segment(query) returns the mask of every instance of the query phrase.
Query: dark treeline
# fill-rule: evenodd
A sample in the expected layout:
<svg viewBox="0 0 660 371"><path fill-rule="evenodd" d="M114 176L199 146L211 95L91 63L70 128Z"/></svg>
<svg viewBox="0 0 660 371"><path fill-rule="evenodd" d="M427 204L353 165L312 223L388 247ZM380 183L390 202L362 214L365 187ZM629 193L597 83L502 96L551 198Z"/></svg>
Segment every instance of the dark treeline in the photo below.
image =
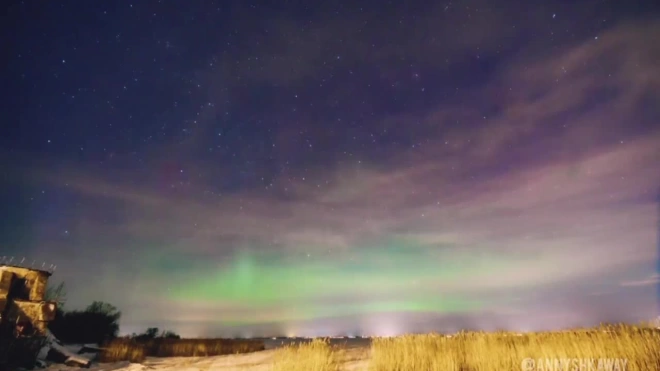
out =
<svg viewBox="0 0 660 371"><path fill-rule="evenodd" d="M73 343L88 344L92 343L101 344L117 337L119 332L119 326L118 322L121 317L121 312L117 308L110 304L102 302L94 302L83 310L64 311L63 309L58 309L55 319L49 325L50 330L56 338L65 343Z"/></svg>
<svg viewBox="0 0 660 371"><path fill-rule="evenodd" d="M47 299L58 302L58 309L54 320L49 323L49 328L53 335L63 343L78 344L102 344L116 339L119 334L119 321L122 313L113 305L105 302L95 301L83 310L74 310L68 311L64 310L65 299L64 285L60 284L47 292ZM130 337L139 340L149 340L157 338L180 339L178 335L170 331L160 332L158 328L148 328L144 333L131 335Z"/></svg>

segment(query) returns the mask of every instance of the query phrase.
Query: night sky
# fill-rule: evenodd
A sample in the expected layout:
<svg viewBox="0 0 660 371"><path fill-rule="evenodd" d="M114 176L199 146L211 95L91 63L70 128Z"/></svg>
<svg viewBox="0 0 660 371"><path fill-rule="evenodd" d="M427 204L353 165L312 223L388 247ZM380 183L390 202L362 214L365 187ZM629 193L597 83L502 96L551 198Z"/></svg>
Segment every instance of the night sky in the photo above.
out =
<svg viewBox="0 0 660 371"><path fill-rule="evenodd" d="M108 301L123 310L122 333L140 332L152 325L188 336L389 334L467 329L552 329L614 321L646 321L658 315L658 191L660 182L660 8L657 1L318 1L157 1L51 1L13 1L1 15L5 62L2 86L0 254L58 266L51 281L68 285L68 309L82 308L94 300Z"/></svg>

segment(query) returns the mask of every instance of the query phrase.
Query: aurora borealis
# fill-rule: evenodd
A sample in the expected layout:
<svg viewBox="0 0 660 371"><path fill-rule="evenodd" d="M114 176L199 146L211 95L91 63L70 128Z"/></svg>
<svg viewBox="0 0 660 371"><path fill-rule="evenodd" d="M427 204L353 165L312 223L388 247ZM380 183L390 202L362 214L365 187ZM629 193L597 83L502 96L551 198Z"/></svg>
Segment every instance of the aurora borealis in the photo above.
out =
<svg viewBox="0 0 660 371"><path fill-rule="evenodd" d="M271 5L266 2L190 2L186 5L127 2L115 6L56 1L41 5L18 3L9 7L10 73L3 105L9 124L0 138L3 175L0 253L58 265L53 282L66 282L69 308L80 308L94 300L108 301L122 310L121 332L130 334L154 326L188 336L375 335L467 329L527 330L590 325L603 321L642 321L658 316L660 145L660 46L654 39L660 32L660 14L651 1L632 6L613 1L547 2L542 5L507 0L497 4L473 0L462 2L334 2L330 5Z"/></svg>

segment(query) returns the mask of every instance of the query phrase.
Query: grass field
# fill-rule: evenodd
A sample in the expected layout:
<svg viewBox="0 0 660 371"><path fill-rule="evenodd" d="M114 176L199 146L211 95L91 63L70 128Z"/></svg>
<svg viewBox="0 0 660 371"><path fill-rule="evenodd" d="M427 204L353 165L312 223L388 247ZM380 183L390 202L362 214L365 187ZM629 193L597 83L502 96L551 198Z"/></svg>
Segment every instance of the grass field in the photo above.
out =
<svg viewBox="0 0 660 371"><path fill-rule="evenodd" d="M266 349L262 341L254 340L216 339L174 339L158 338L145 341L139 341L132 339L116 339L104 346L104 350L100 355L100 362L115 362L127 360L133 362L140 362L147 357L203 357L232 354L237 354L254 352Z"/></svg>
<svg viewBox="0 0 660 371"><path fill-rule="evenodd" d="M368 371L501 371L521 370L521 363L525 358L540 359L581 359L618 358L627 360L625 371L660 371L660 330L621 325L562 332L544 332L519 335L512 333L500 332L494 333L464 332L449 337L437 334L403 336L391 338L376 338L372 341ZM312 343L288 347L280 350L280 356L275 358L275 370L314 370L323 371L338 370L341 349L334 349L327 343L319 340Z"/></svg>
<svg viewBox="0 0 660 371"><path fill-rule="evenodd" d="M290 345L278 350L274 358L274 364L273 371L308 371L312 370L325 371L331 371L338 370L339 366L339 360L341 349L330 346L328 342L320 339L316 339L312 342L298 345Z"/></svg>
<svg viewBox="0 0 660 371"><path fill-rule="evenodd" d="M325 371L348 370L391 371L501 371L522 370L521 363L525 358L540 359L625 359L627 363L622 371L660 371L660 330L626 325L616 325L568 331L519 334L503 332L464 332L448 336L439 334L411 335L388 338L373 338L370 346L350 350L321 339L299 344L290 345L263 353L268 364L253 365L254 369L280 371ZM110 344L103 356L104 361L130 360L137 363L147 356L166 357L176 357L205 356L253 352L263 350L263 343L256 341L213 339L197 340L187 340L160 339L146 343L124 340L118 340ZM249 370L253 369L238 367L234 369ZM569 367L565 370L581 370Z"/></svg>

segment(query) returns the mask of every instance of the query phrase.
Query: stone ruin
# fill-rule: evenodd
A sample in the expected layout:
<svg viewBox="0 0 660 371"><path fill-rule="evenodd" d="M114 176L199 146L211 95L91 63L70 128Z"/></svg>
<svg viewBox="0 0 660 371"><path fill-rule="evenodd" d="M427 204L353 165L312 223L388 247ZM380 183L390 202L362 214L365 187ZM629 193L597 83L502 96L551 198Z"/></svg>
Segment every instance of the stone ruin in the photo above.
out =
<svg viewBox="0 0 660 371"><path fill-rule="evenodd" d="M20 366L36 362L37 354L47 341L48 329L48 323L55 318L57 306L55 302L45 300L45 296L48 280L52 273L48 271L12 265L0 265L0 370L17 367L16 361Z"/></svg>

